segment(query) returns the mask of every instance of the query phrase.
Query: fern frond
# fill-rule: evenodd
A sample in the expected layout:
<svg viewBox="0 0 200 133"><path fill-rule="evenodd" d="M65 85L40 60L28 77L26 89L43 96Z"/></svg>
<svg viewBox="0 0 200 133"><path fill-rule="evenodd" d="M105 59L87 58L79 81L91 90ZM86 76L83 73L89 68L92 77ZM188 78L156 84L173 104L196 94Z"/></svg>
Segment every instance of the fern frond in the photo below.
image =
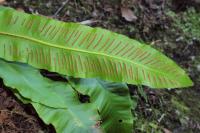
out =
<svg viewBox="0 0 200 133"><path fill-rule="evenodd" d="M84 78L98 77L102 79L117 82L125 82L130 84L145 85L155 88L169 88L186 87L194 84L192 82L185 72L170 59L148 45L143 44L139 42L122 35L117 34L100 28L93 28L75 23L66 23L51 19L35 15L31 15L13 10L9 8L0 7L0 57L10 61L15 61L27 63L37 68L44 69L60 73L65 75Z"/></svg>

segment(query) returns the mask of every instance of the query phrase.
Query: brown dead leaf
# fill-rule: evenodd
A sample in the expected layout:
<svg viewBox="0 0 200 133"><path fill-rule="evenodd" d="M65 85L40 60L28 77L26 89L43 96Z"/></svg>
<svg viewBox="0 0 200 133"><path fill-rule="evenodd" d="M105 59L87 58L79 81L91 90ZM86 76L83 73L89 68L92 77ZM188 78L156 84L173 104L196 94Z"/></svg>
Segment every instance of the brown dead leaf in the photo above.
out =
<svg viewBox="0 0 200 133"><path fill-rule="evenodd" d="M164 133L173 133L171 131L165 128L163 128Z"/></svg>
<svg viewBox="0 0 200 133"><path fill-rule="evenodd" d="M122 17L124 17L126 21L131 22L135 21L136 19L137 21L137 17L136 17L131 9L123 7L121 7L121 11Z"/></svg>
<svg viewBox="0 0 200 133"><path fill-rule="evenodd" d="M17 11L24 12L24 9L22 8L17 8Z"/></svg>
<svg viewBox="0 0 200 133"><path fill-rule="evenodd" d="M6 1L7 0L0 0L0 5L4 4Z"/></svg>
<svg viewBox="0 0 200 133"><path fill-rule="evenodd" d="M0 124L3 124L4 122L8 117L7 113L3 111L1 111L0 114Z"/></svg>
<svg viewBox="0 0 200 133"><path fill-rule="evenodd" d="M86 25L90 25L98 22L98 20L86 20L79 23L82 23L80 24Z"/></svg>

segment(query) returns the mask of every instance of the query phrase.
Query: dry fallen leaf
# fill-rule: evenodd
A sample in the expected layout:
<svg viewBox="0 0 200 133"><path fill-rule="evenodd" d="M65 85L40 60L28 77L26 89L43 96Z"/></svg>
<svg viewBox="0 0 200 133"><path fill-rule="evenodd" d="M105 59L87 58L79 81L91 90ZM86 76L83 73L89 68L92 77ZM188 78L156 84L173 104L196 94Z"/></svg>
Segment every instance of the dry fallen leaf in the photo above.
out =
<svg viewBox="0 0 200 133"><path fill-rule="evenodd" d="M22 8L17 8L17 11L24 12L24 9Z"/></svg>
<svg viewBox="0 0 200 133"><path fill-rule="evenodd" d="M131 9L123 7L121 7L121 11L122 17L124 17L126 21L131 22L135 21L136 19L137 21L137 18L134 14Z"/></svg>
<svg viewBox="0 0 200 133"><path fill-rule="evenodd" d="M164 133L173 133L171 131L165 128L163 128Z"/></svg>
<svg viewBox="0 0 200 133"><path fill-rule="evenodd" d="M4 4L6 1L7 0L0 0L0 5Z"/></svg>
<svg viewBox="0 0 200 133"><path fill-rule="evenodd" d="M98 20L87 20L80 22L81 24L86 25L90 25L94 23L98 22Z"/></svg>
<svg viewBox="0 0 200 133"><path fill-rule="evenodd" d="M3 124L8 117L7 113L3 111L0 111L0 124Z"/></svg>

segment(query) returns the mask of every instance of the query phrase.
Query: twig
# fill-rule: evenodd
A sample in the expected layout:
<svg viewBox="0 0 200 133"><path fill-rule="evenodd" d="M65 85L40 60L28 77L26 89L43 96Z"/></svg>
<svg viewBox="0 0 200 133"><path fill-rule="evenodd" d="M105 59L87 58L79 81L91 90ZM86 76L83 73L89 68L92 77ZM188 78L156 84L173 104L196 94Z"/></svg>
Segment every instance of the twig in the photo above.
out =
<svg viewBox="0 0 200 133"><path fill-rule="evenodd" d="M8 113L7 114L11 115L15 114L23 116L28 119L35 121L36 121L34 118L33 119L31 115L24 114L26 113L21 113L17 111L12 110L14 111L5 110L7 109L3 110L0 110L0 114L2 112Z"/></svg>
<svg viewBox="0 0 200 133"><path fill-rule="evenodd" d="M158 120L159 124L165 116L165 114L162 114L160 118Z"/></svg>
<svg viewBox="0 0 200 133"><path fill-rule="evenodd" d="M70 0L65 0L67 1L63 2L62 6L57 10L53 16L54 19L58 14L64 7L69 1Z"/></svg>
<svg viewBox="0 0 200 133"><path fill-rule="evenodd" d="M80 22L80 24L87 25L91 25L91 24L99 22L98 20L87 20Z"/></svg>

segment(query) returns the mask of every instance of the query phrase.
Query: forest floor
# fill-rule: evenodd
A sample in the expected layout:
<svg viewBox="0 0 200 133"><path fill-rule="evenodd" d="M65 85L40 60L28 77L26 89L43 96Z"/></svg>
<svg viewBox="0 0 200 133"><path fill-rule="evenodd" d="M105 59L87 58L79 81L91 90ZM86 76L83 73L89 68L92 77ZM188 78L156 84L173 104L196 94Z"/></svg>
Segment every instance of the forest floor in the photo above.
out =
<svg viewBox="0 0 200 133"><path fill-rule="evenodd" d="M158 133L162 132L169 133L200 133L200 127L200 59L200 6L198 0L116 0L0 0L0 4L14 8L25 12L39 14L67 22L79 22L95 27L102 27L118 33L126 35L130 37L146 43L157 49L177 62L190 76L194 82L194 86L190 88L180 89L170 89L155 90L144 87L144 92L138 91L136 86L129 85L132 97L137 101L133 114L135 118L134 126L135 132L150 133ZM50 133L55 132L52 126L45 125L39 118L32 107L29 105L24 105L13 96L12 93L7 90L2 81L0 81L0 132L3 133Z"/></svg>

